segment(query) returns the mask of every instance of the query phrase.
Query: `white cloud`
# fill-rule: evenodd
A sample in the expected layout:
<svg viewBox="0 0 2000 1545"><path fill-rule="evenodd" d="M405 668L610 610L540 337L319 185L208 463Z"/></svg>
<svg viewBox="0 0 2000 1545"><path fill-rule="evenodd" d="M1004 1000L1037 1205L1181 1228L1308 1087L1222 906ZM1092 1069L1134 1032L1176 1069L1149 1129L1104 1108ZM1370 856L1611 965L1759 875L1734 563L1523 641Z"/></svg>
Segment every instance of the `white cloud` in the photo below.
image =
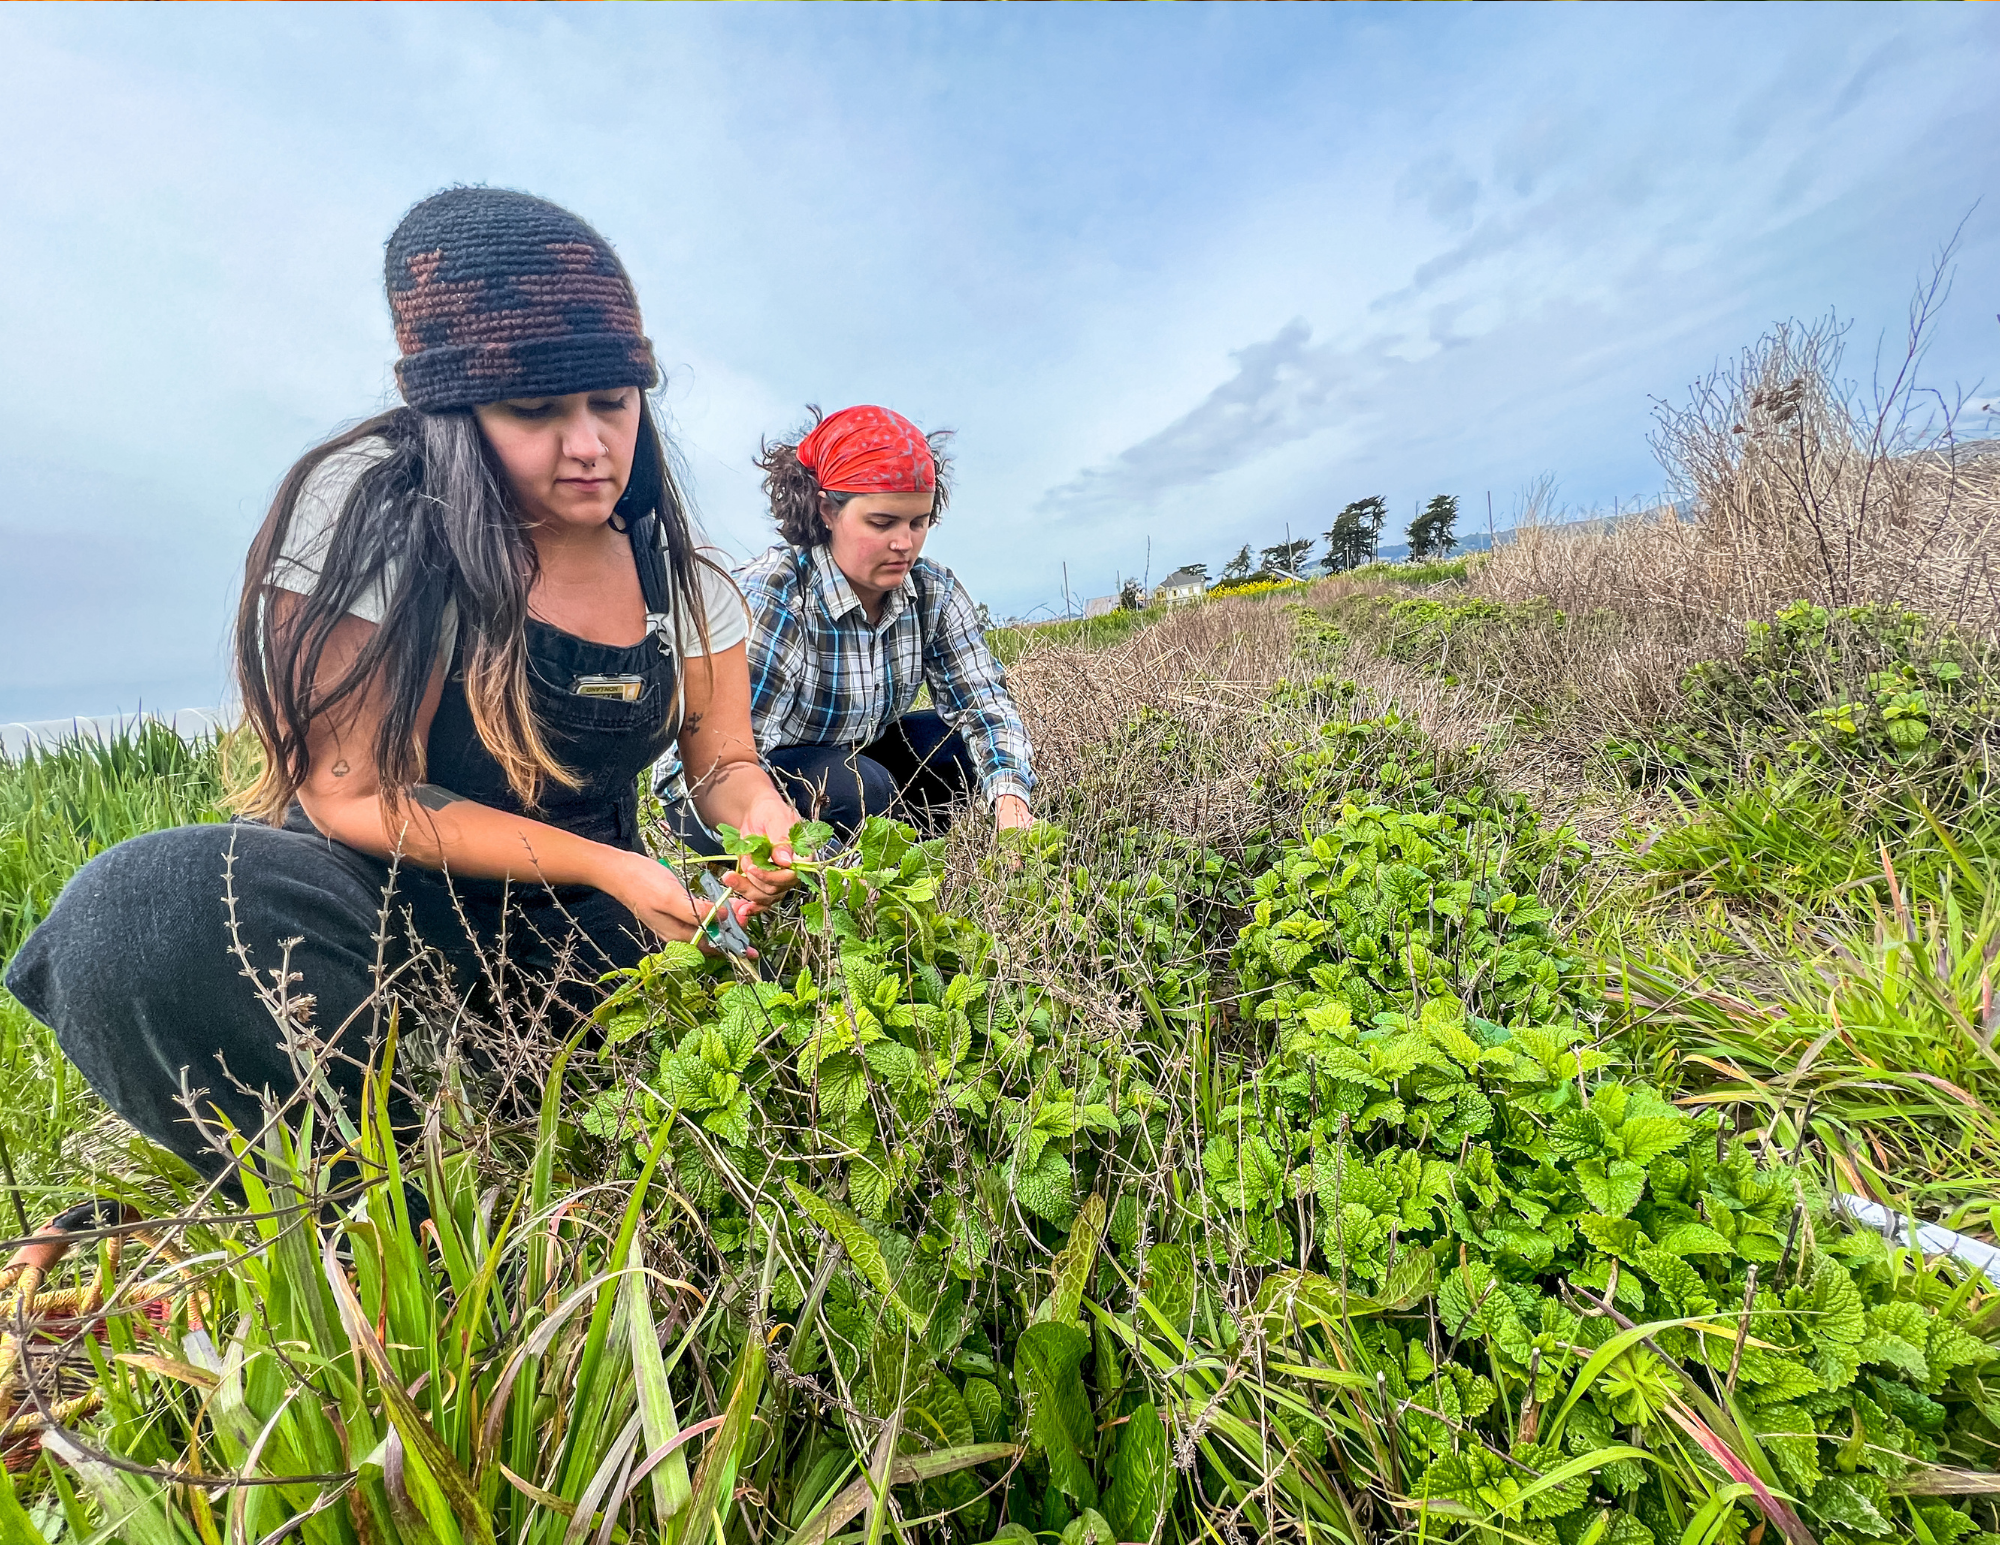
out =
<svg viewBox="0 0 2000 1545"><path fill-rule="evenodd" d="M692 483L712 533L740 553L766 540L752 455L759 436L792 427L806 402L882 401L959 432L959 488L935 549L1002 613L1073 587L1100 594L1153 543L1166 565L1269 542L1363 492L1385 492L1397 510L1440 489L1506 489L1553 469L1579 501L1650 486L1646 408L1777 316L1841 309L1893 328L1916 268L1991 177L2000 32L1966 8L1445 12L376 7L97 10L1 8L0 213L0 489L0 719L64 693L77 713L125 702L163 677L220 693L228 591L269 491L301 448L388 398L391 339L379 292L380 242L409 202L453 180L526 186L570 204L611 234L635 270ZM1932 365L1970 380L1993 346L1969 288ZM2000 267L2000 212L1983 209L1967 232L1967 272Z"/></svg>

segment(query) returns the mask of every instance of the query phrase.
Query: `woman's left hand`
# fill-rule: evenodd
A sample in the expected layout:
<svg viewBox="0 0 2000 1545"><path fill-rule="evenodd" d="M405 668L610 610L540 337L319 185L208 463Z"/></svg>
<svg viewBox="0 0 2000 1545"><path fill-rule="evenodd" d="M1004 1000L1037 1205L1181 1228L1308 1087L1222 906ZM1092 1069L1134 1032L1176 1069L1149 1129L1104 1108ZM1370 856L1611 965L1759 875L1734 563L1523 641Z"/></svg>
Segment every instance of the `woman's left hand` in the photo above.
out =
<svg viewBox="0 0 2000 1545"><path fill-rule="evenodd" d="M765 869L744 858L736 871L724 877L727 885L750 902L749 913L764 910L797 881L797 875L789 867L794 856L790 843L791 830L802 819L791 804L774 792L755 801L738 829L746 836L764 835L771 840L774 868Z"/></svg>

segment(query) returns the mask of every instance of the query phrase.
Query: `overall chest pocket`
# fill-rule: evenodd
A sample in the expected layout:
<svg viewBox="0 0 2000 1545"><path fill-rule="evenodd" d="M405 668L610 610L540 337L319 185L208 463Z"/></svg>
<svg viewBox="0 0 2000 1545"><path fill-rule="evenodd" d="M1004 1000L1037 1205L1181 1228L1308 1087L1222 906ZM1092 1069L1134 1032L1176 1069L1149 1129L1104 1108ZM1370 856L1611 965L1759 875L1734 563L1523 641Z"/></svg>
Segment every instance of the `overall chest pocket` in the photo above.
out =
<svg viewBox="0 0 2000 1545"><path fill-rule="evenodd" d="M628 648L599 645L550 630L531 630L528 668L533 713L557 758L585 779L584 795L618 793L663 752L673 737L675 671L672 663L652 639Z"/></svg>
<svg viewBox="0 0 2000 1545"><path fill-rule="evenodd" d="M640 721L663 710L671 680L670 672L645 668L644 662L629 668L578 669L571 662L542 660L531 656L528 663L531 696L538 718L580 725L599 725L609 728Z"/></svg>

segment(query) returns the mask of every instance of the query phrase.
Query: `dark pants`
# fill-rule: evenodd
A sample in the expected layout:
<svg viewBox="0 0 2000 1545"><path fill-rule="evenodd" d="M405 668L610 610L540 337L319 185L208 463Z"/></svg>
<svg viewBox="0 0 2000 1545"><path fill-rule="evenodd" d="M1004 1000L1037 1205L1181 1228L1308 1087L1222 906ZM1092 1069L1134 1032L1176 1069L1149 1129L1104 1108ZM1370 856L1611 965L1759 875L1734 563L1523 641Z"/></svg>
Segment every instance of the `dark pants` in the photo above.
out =
<svg viewBox="0 0 2000 1545"><path fill-rule="evenodd" d="M224 1164L213 1134L199 1131L180 1097L184 1084L205 1119L214 1105L246 1136L264 1123L263 1090L285 1100L299 1082L275 1008L281 968L297 977L282 990L315 1037L333 1048L320 1067L351 1113L358 1110L363 1070L396 1002L404 1042L414 1048L420 1025L452 1024L454 1006L469 1006L476 1021L533 1021L566 1035L596 998L589 984L609 968L632 965L649 947L634 916L602 892L460 881L405 864L390 883L389 865L317 834L296 811L286 829L248 823L183 827L140 836L109 849L80 869L7 969L6 986L38 1020L53 1027L62 1049L114 1110L147 1136L210 1175ZM494 1049L474 1043L474 1063Z"/></svg>
<svg viewBox="0 0 2000 1545"><path fill-rule="evenodd" d="M884 815L913 824L926 836L941 835L948 825L953 806L966 800L977 786L973 763L960 735L936 711L922 710L905 715L874 742L864 747L822 746L787 747L766 753L764 760L780 791L807 817L828 822L842 839L851 835L868 815ZM721 857L721 846L686 805L669 808L666 823L692 851Z"/></svg>

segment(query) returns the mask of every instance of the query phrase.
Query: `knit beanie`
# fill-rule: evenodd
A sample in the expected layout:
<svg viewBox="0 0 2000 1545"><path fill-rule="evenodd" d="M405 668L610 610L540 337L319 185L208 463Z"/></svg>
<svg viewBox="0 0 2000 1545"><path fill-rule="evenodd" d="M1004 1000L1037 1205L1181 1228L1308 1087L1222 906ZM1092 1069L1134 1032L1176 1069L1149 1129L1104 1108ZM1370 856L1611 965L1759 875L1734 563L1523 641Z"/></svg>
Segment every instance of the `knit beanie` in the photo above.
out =
<svg viewBox="0 0 2000 1545"><path fill-rule="evenodd" d="M395 370L404 399L415 409L436 412L511 398L556 396L623 386L653 387L658 375L630 279L610 245L590 225L549 201L506 189L464 187L445 190L420 202L406 214L386 244L385 280L401 356Z"/></svg>

